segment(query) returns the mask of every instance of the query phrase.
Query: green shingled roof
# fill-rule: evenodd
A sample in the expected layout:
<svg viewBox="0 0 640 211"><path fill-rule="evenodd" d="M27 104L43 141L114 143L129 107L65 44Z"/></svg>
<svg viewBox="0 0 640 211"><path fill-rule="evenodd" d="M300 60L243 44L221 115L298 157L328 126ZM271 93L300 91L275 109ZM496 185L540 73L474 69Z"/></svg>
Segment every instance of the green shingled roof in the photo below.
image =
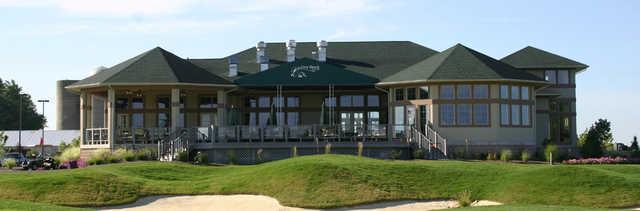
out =
<svg viewBox="0 0 640 211"><path fill-rule="evenodd" d="M89 77L70 85L70 87L77 87L124 84L179 84L183 83L188 84L232 84L230 81L215 75L206 70L187 61L159 47L157 47Z"/></svg>
<svg viewBox="0 0 640 211"><path fill-rule="evenodd" d="M360 42L329 42L327 49L327 63L344 68L376 78L381 79L386 77L410 66L415 63L435 54L438 52L421 45L408 41L364 41ZM259 64L256 63L256 49L253 47L231 55L236 57L238 64L238 76L231 79L241 78L250 74L259 72ZM190 59L189 61L223 77L228 75L228 57L214 59ZM286 63L286 45L282 42L277 43L267 43L266 55L270 60L270 66L274 67ZM316 42L297 42L296 53L296 58L313 58L312 52L317 50Z"/></svg>
<svg viewBox="0 0 640 211"><path fill-rule="evenodd" d="M425 80L426 81L451 80L502 80L506 79L517 80L525 80L529 81L544 82L541 78L521 70L515 68L474 50L460 44L458 44L448 49L411 66L382 80L384 82L404 82Z"/></svg>
<svg viewBox="0 0 640 211"><path fill-rule="evenodd" d="M511 65L517 68L526 69L576 69L581 70L587 68L588 66L579 62L554 54L540 49L528 46L520 50L501 59L501 61Z"/></svg>
<svg viewBox="0 0 640 211"><path fill-rule="evenodd" d="M234 80L239 86L250 87L258 87L282 85L287 86L326 86L330 84L337 86L372 86L379 81L378 79L337 66L324 62L318 62L317 60L306 58L301 58L289 63L285 63L273 68Z"/></svg>

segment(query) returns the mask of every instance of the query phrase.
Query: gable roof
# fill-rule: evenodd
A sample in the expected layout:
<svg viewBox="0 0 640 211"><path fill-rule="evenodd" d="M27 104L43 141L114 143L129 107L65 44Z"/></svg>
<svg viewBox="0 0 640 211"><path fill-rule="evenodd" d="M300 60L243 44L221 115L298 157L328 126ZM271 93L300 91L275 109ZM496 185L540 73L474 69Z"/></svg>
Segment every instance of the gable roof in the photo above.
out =
<svg viewBox="0 0 640 211"><path fill-rule="evenodd" d="M229 80L222 78L171 53L159 47L157 47L116 65L77 82L69 86L70 88L85 87L104 85L131 84L131 83L150 84L231 84Z"/></svg>
<svg viewBox="0 0 640 211"><path fill-rule="evenodd" d="M409 41L366 41L362 42L330 42L326 48L327 54L327 59L326 63L337 66L372 77L379 79L384 78L430 56L434 55L437 51ZM229 79L237 79L260 71L259 65L256 61L256 49L253 47L223 58L211 59L189 59L189 61L218 75L227 78L228 72L228 60L232 55L236 58L238 65L238 76ZM266 55L270 60L270 66L275 67L286 63L286 45L282 42L277 43L266 43ZM317 50L316 42L297 42L296 51L296 58L313 58L312 52Z"/></svg>
<svg viewBox="0 0 640 211"><path fill-rule="evenodd" d="M520 70L460 44L457 44L442 52L430 57L407 68L382 80L383 83L406 82L424 80L428 81L449 80L522 80L536 82L545 82L540 78L527 72Z"/></svg>
<svg viewBox="0 0 640 211"><path fill-rule="evenodd" d="M582 70L587 68L589 66L579 62L530 46L524 48L505 57L500 60L517 68L526 69L559 69L561 68Z"/></svg>
<svg viewBox="0 0 640 211"><path fill-rule="evenodd" d="M307 58L301 58L289 63L285 63L276 67L260 72L240 78L234 81L240 86L250 87L271 86L279 85L292 86L326 86L330 84L338 86L372 86L379 81L378 79L337 66L324 62L319 62L315 60Z"/></svg>

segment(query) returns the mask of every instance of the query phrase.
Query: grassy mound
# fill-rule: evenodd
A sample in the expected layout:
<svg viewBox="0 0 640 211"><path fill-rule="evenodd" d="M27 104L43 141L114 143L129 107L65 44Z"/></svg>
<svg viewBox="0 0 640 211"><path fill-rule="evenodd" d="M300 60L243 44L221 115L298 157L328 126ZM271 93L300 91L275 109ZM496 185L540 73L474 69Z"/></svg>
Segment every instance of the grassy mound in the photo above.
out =
<svg viewBox="0 0 640 211"><path fill-rule="evenodd" d="M139 162L99 166L82 169L37 173L21 172L0 174L0 198L51 203L61 205L87 205L94 206L111 205L131 202L142 196L164 194L257 194L275 197L283 204L289 206L324 208L352 205L387 200L410 199L451 199L464 190L470 190L474 198L491 200L512 204L533 204L593 207L626 207L636 205L640 199L640 165L626 165L559 166L450 161L388 161L340 155L320 155L301 157L251 166L208 167L177 163Z"/></svg>

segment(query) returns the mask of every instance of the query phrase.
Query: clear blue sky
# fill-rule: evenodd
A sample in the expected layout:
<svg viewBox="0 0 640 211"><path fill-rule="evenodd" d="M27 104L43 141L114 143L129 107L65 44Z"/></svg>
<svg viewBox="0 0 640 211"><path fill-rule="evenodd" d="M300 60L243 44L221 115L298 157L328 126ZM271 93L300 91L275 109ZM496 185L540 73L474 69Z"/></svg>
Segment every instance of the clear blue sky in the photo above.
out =
<svg viewBox="0 0 640 211"><path fill-rule="evenodd" d="M615 141L628 143L634 135L640 135L640 101L637 95L640 40L640 1L490 1L423 1L305 0L292 1L278 0L246 0L227 2L149 0L128 1L38 0L0 0L0 78L17 80L35 99L47 98L53 101L46 107L49 126L55 126L55 81L61 79L80 79L86 77L97 66L110 66L156 46L160 46L180 56L194 58L219 57L254 46L257 41L282 41L293 38L299 41L397 40L409 40L440 51L459 42L496 58L500 58L528 45L534 46L590 65L589 69L577 76L577 90L578 134L598 118L606 118L612 121Z"/></svg>

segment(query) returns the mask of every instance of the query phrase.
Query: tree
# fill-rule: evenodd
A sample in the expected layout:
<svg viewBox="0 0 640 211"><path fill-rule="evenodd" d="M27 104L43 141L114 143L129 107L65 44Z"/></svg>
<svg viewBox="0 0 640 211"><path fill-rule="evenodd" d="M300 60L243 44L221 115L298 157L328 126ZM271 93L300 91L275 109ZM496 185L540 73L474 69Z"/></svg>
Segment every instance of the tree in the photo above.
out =
<svg viewBox="0 0 640 211"><path fill-rule="evenodd" d="M0 130L18 130L20 127L19 120L20 113L22 113L22 129L27 130L34 130L41 129L46 122L45 116L37 113L36 108L29 94L22 93L22 89L15 81L3 81L0 77ZM22 95L22 106L20 109L20 92Z"/></svg>
<svg viewBox="0 0 640 211"><path fill-rule="evenodd" d="M640 149L638 145L637 137L635 136L634 135L634 140L632 142L630 147L630 151L635 152L640 151Z"/></svg>
<svg viewBox="0 0 640 211"><path fill-rule="evenodd" d="M580 135L581 149L583 157L600 157L604 154L604 150L611 146L613 142L613 137L611 133L611 123L605 119L598 119L586 132Z"/></svg>
<svg viewBox="0 0 640 211"><path fill-rule="evenodd" d="M0 159L4 157L4 152L5 154L4 147L6 142L8 138L4 133L5 132L0 131Z"/></svg>

